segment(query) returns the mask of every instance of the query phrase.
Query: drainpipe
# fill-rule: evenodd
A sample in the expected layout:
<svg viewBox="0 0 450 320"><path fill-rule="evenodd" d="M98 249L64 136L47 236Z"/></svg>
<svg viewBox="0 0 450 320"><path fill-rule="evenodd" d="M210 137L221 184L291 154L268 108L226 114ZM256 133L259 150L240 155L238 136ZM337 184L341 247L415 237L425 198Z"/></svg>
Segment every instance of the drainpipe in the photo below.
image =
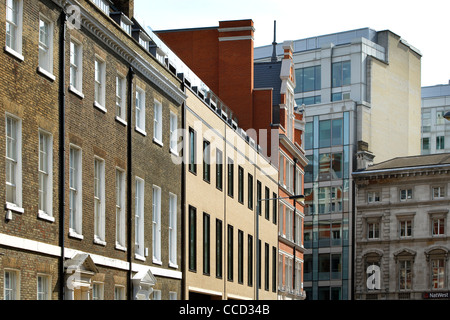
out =
<svg viewBox="0 0 450 320"><path fill-rule="evenodd" d="M128 75L128 97L127 120L128 125L127 126L127 180L127 230L128 228L127 237L127 259L129 266L127 281L127 300L133 300L132 277L132 113L133 91L133 86L134 70L130 65Z"/></svg>
<svg viewBox="0 0 450 320"><path fill-rule="evenodd" d="M65 274L64 270L65 250L65 199L65 89L65 46L66 28L67 16L63 9L61 13L60 18L59 55L59 117L60 115L59 124L59 201L60 229L59 239L61 251L59 270L59 300L64 300L64 290L65 280L64 282Z"/></svg>

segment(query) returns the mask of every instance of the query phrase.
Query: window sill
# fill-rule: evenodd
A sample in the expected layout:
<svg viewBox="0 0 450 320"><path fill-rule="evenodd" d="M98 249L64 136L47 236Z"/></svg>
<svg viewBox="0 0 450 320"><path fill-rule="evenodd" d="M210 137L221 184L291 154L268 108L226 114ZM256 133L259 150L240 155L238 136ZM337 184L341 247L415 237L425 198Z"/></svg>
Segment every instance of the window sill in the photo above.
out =
<svg viewBox="0 0 450 320"><path fill-rule="evenodd" d="M72 229L70 229L69 232L69 237L81 240L85 239L84 238L84 236L80 234L79 234L75 231Z"/></svg>
<svg viewBox="0 0 450 320"><path fill-rule="evenodd" d="M115 119L116 121L125 126L127 126L127 122L125 120L118 116L116 116Z"/></svg>
<svg viewBox="0 0 450 320"><path fill-rule="evenodd" d="M147 133L143 130L138 127L135 127L135 131L143 135L143 136L147 136Z"/></svg>
<svg viewBox="0 0 450 320"><path fill-rule="evenodd" d="M54 80L55 82L56 77L52 74L44 69L40 67L37 67L37 73L47 78L53 82Z"/></svg>
<svg viewBox="0 0 450 320"><path fill-rule="evenodd" d="M49 222L55 222L55 218L54 217L49 215L43 211L39 210L38 213L38 218Z"/></svg>
<svg viewBox="0 0 450 320"><path fill-rule="evenodd" d="M138 260L142 261L146 261L146 258L144 256L137 254L135 254L135 259Z"/></svg>
<svg viewBox="0 0 450 320"><path fill-rule="evenodd" d="M116 243L115 248L117 250L125 252L127 251L127 248L121 245Z"/></svg>
<svg viewBox="0 0 450 320"><path fill-rule="evenodd" d="M177 157L179 157L179 152L171 148L170 149L170 153Z"/></svg>
<svg viewBox="0 0 450 320"><path fill-rule="evenodd" d="M102 246L106 246L106 241L99 239L96 235L94 238L94 244L100 245Z"/></svg>
<svg viewBox="0 0 450 320"><path fill-rule="evenodd" d="M162 261L161 261L157 259L153 258L152 262L153 264L162 265Z"/></svg>
<svg viewBox="0 0 450 320"><path fill-rule="evenodd" d="M157 138L153 138L153 142L160 146L161 147L163 147L163 143L158 139Z"/></svg>
<svg viewBox="0 0 450 320"><path fill-rule="evenodd" d="M7 46L5 46L4 49L4 51L22 62L24 61L24 56L13 49Z"/></svg>
<svg viewBox="0 0 450 320"><path fill-rule="evenodd" d="M22 214L24 213L24 209L20 207L15 204L14 204L7 202L5 206L6 211L7 210L10 210L16 213Z"/></svg>
<svg viewBox="0 0 450 320"><path fill-rule="evenodd" d="M169 263L169 267L171 268L178 269L178 265L174 263L170 262Z"/></svg>
<svg viewBox="0 0 450 320"><path fill-rule="evenodd" d="M84 94L79 91L74 87L71 84L69 87L69 92L71 92L77 96L82 99L84 99Z"/></svg>
<svg viewBox="0 0 450 320"><path fill-rule="evenodd" d="M107 113L107 109L97 102L95 100L94 105L94 107L98 109L104 113Z"/></svg>

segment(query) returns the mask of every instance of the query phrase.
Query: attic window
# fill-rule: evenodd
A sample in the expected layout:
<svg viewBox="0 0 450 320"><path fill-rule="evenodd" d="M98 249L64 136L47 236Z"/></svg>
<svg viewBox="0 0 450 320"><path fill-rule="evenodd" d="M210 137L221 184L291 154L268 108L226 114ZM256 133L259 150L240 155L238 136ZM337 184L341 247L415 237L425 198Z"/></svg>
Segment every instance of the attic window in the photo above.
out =
<svg viewBox="0 0 450 320"><path fill-rule="evenodd" d="M129 34L131 34L131 29L133 22L124 15L122 13L122 16L120 22L120 26Z"/></svg>
<svg viewBox="0 0 450 320"><path fill-rule="evenodd" d="M105 14L109 15L110 11L110 4L108 0L93 0L94 4L102 10Z"/></svg>
<svg viewBox="0 0 450 320"><path fill-rule="evenodd" d="M142 32L140 32L139 38L139 42L147 51L149 48L149 43L151 39L144 33Z"/></svg>

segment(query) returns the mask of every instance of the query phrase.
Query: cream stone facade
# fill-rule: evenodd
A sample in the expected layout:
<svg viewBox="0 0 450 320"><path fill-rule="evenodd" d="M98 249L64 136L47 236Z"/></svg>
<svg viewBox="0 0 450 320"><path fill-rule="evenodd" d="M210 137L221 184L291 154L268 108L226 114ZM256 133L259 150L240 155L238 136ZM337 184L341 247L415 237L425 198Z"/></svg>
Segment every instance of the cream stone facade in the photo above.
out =
<svg viewBox="0 0 450 320"><path fill-rule="evenodd" d="M223 117L220 108L220 102L211 97L204 99L193 89L186 87L187 100L184 113L185 142L183 147L185 163L184 177L185 181L185 248L185 280L185 299L208 299L275 300L277 296L276 270L278 259L278 240L277 223L273 221L273 203L268 206L270 219L266 219L266 206L264 202L261 206L261 214L257 214L258 184L261 189L260 199L266 199L265 194L267 189L271 197L278 195L277 186L278 171L268 160L259 153L257 147L251 145L242 130L233 125ZM217 154L222 155L220 168ZM209 148L205 148L205 142L209 142ZM196 156L191 158L193 149Z"/></svg>

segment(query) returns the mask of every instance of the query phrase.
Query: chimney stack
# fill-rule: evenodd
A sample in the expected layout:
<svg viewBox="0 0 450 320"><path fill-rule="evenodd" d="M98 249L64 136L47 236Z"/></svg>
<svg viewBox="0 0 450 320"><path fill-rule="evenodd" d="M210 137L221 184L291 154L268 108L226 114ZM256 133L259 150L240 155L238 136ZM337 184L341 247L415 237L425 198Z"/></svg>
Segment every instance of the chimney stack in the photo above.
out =
<svg viewBox="0 0 450 320"><path fill-rule="evenodd" d="M122 12L130 19L132 19L134 16L134 0L113 0L114 5L116 6L118 10Z"/></svg>

